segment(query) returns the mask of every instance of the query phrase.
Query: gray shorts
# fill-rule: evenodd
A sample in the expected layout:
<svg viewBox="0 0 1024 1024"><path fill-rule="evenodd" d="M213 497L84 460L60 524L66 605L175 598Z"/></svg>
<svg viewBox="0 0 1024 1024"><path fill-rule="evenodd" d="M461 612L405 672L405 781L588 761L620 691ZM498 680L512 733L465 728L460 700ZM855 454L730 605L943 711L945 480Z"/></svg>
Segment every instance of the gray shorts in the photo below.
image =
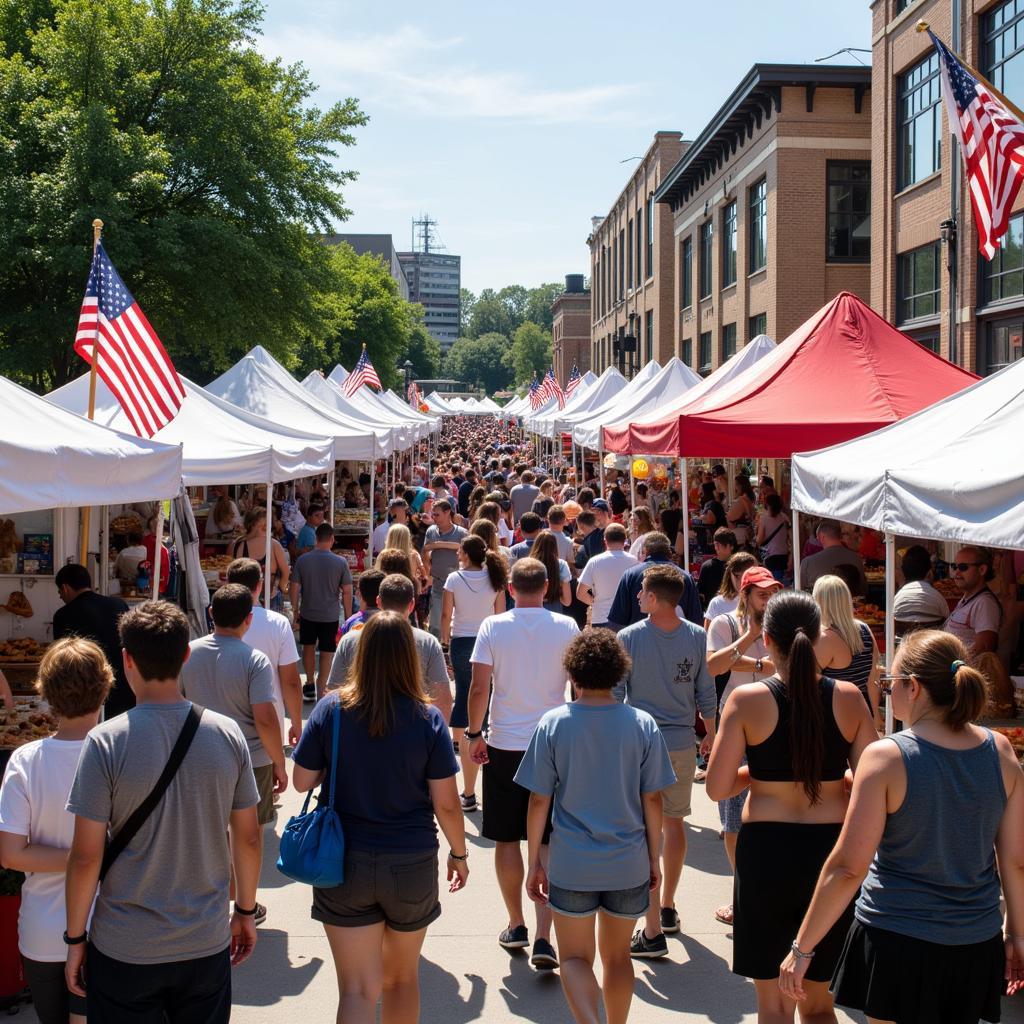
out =
<svg viewBox="0 0 1024 1024"><path fill-rule="evenodd" d="M351 851L345 853L345 880L341 885L331 888L314 888L311 917L325 924L340 927L360 927L384 922L393 931L412 932L425 928L440 916L438 873L438 856L436 850L403 853Z"/></svg>
<svg viewBox="0 0 1024 1024"><path fill-rule="evenodd" d="M612 917L634 920L644 916L649 908L650 894L649 882L645 882L639 886L627 889L599 891L585 891L565 889L549 884L549 903L551 910L564 916L581 918L593 916L599 909Z"/></svg>

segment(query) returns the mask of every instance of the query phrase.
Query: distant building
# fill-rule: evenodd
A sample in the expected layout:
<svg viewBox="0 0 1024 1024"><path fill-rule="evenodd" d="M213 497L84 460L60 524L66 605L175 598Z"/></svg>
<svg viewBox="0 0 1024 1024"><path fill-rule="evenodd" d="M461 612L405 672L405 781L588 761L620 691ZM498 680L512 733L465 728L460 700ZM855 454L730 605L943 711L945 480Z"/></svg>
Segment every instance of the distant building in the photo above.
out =
<svg viewBox="0 0 1024 1024"><path fill-rule="evenodd" d="M402 298L409 301L410 297L409 283L390 234L352 234L340 233L324 236L324 242L329 245L337 245L345 243L351 246L358 255L369 253L378 256L389 270L399 289Z"/></svg>
<svg viewBox="0 0 1024 1024"><path fill-rule="evenodd" d="M553 316L552 339L553 366L560 384L564 387L574 363L582 375L591 369L591 328L590 291L585 285L584 274L565 275L565 291L554 299L552 306Z"/></svg>
<svg viewBox="0 0 1024 1024"><path fill-rule="evenodd" d="M431 251L419 252L401 252L397 254L408 281L410 301L421 305L424 310L424 323L429 333L439 342L444 355L459 336L460 324L460 312L461 258L456 255Z"/></svg>

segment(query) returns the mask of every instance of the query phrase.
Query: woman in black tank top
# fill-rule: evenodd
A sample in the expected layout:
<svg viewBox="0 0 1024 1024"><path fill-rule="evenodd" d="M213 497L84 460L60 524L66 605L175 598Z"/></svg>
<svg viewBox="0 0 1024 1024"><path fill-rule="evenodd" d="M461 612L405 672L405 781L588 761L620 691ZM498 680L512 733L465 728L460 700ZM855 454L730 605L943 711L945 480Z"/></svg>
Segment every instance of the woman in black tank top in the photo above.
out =
<svg viewBox="0 0 1024 1024"><path fill-rule="evenodd" d="M759 1017L793 1015L795 1003L783 997L778 988L779 956L785 957L793 938L791 921L799 920L809 904L817 874L838 839L846 809L845 774L876 735L866 703L854 685L821 677L813 648L821 631L819 608L809 594L784 590L771 598L764 614L764 636L777 674L770 679L737 687L726 704L706 779L706 790L711 799L726 799L749 782L751 788L737 842L734 890L734 972L755 980ZM852 905L819 945L807 977L800 1015L826 1018L834 1012L828 985L852 917Z"/></svg>

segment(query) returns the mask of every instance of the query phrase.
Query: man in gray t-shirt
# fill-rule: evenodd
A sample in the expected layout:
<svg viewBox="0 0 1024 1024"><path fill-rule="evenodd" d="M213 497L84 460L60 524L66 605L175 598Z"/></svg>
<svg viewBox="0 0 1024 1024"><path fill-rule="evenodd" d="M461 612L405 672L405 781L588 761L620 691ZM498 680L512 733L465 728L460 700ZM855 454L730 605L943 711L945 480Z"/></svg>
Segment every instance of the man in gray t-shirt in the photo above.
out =
<svg viewBox="0 0 1024 1024"><path fill-rule="evenodd" d="M534 484L535 476L531 470L525 470L521 477L521 482L513 487L509 494L515 522L518 523L524 513L532 510L534 502L540 494L540 489Z"/></svg>
<svg viewBox="0 0 1024 1024"><path fill-rule="evenodd" d="M101 886L89 932L89 940L68 945L67 977L72 990L83 995L82 976L87 970L90 1019L130 1020L143 1011L177 1013L186 1004L196 1020L227 1020L230 1004L230 964L246 959L257 941L253 914L259 873L259 832L256 814L257 793L246 742L234 721L206 708L184 761L149 818L113 863ZM138 702L135 708L96 727L86 738L67 806L76 817L75 836L67 870L67 932L74 941L85 933L109 832L115 836L152 790L164 769L192 706L180 696L178 674L188 652L189 624L181 610L166 602L147 602L126 613L120 624L128 680ZM233 860L236 891L236 915L229 920L229 885ZM167 971L168 964L189 963L186 971Z"/></svg>
<svg viewBox="0 0 1024 1024"><path fill-rule="evenodd" d="M458 568L458 553L462 539L468 535L468 531L455 525L452 518L453 510L451 503L446 499L441 499L433 504L434 524L426 531L422 553L431 576L432 584L429 623L430 632L439 638L444 589L444 584L449 574Z"/></svg>

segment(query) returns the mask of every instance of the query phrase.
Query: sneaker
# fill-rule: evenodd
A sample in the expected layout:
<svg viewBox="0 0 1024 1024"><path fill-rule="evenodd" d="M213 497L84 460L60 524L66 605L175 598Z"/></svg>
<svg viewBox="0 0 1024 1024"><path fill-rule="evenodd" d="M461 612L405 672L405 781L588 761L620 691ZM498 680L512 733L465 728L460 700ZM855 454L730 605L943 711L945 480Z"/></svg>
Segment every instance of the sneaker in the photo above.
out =
<svg viewBox="0 0 1024 1024"><path fill-rule="evenodd" d="M674 934L680 932L680 920L679 915L675 908L671 907L662 907L660 913L660 922L663 934Z"/></svg>
<svg viewBox="0 0 1024 1024"><path fill-rule="evenodd" d="M267 915L267 907L257 902L255 906L256 908L256 912L254 916L254 923L258 926L265 922Z"/></svg>
<svg viewBox="0 0 1024 1024"><path fill-rule="evenodd" d="M643 926L633 936L630 948L630 956L635 959L654 959L663 957L668 955L668 945L664 934L660 933L652 939L647 938Z"/></svg>
<svg viewBox="0 0 1024 1024"><path fill-rule="evenodd" d="M307 684L309 683L303 685L302 692L303 701L307 703L316 703L316 689L315 684Z"/></svg>
<svg viewBox="0 0 1024 1024"><path fill-rule="evenodd" d="M462 811L469 813L477 811L478 805L475 794L465 795L467 794L460 794L460 800Z"/></svg>
<svg viewBox="0 0 1024 1024"><path fill-rule="evenodd" d="M499 945L506 949L519 949L529 946L528 930L525 925L521 925L514 928L508 927L499 935L498 940Z"/></svg>
<svg viewBox="0 0 1024 1024"><path fill-rule="evenodd" d="M531 966L538 970L555 970L559 965L556 953L550 942L539 937L533 945L530 961Z"/></svg>

